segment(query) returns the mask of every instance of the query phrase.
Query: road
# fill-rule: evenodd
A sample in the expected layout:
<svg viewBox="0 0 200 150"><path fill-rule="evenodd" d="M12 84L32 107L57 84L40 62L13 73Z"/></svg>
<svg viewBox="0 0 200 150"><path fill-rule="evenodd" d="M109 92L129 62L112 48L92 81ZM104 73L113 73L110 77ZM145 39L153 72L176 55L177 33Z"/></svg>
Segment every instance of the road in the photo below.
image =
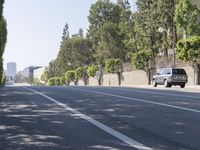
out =
<svg viewBox="0 0 200 150"><path fill-rule="evenodd" d="M69 86L71 87L30 87L8 87L0 88L0 150L65 150L69 149L76 150L88 150L92 149L97 150L200 150L200 93L185 89L178 89L174 88L170 89L146 88L110 87Z"/></svg>

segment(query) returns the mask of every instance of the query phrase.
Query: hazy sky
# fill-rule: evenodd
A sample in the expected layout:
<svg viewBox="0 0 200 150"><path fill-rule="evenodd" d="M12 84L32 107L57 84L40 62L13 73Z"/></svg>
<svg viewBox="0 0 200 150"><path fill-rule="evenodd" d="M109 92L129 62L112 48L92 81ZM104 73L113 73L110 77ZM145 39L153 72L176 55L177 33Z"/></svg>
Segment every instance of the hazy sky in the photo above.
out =
<svg viewBox="0 0 200 150"><path fill-rule="evenodd" d="M89 24L87 18L91 4L95 3L96 0L5 0L4 9L4 15L7 21L8 34L8 38L6 47L4 55L4 65L6 70L6 63L11 61L17 63L17 71L22 70L26 67L32 65L47 66L49 62L53 59L55 59L58 53L62 34L65 23L67 22L69 26L70 35L77 33L79 28L83 28L85 34ZM129 1L133 4L134 0Z"/></svg>

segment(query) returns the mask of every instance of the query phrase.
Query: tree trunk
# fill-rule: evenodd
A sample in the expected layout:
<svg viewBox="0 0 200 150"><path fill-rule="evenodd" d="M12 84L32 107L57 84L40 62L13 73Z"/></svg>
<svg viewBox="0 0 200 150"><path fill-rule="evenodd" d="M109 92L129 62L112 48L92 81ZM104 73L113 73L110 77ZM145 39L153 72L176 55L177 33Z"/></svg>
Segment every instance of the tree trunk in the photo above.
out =
<svg viewBox="0 0 200 150"><path fill-rule="evenodd" d="M121 72L117 72L118 80L118 85L121 85Z"/></svg>
<svg viewBox="0 0 200 150"><path fill-rule="evenodd" d="M199 85L200 83L200 64L195 64L194 67L194 76L195 80L194 78L194 83L195 85Z"/></svg>

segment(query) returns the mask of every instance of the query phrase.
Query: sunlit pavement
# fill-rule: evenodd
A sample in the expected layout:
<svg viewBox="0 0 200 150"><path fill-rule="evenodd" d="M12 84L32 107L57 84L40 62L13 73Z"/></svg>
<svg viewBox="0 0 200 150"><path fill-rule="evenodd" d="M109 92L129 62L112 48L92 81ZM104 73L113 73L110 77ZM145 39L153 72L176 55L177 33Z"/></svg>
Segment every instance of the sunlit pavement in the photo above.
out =
<svg viewBox="0 0 200 150"><path fill-rule="evenodd" d="M0 88L0 150L7 150L66 150L66 149L79 150L85 149L108 150L150 149L157 150L198 150L200 146L199 140L200 138L200 116L200 93L194 92L189 92L187 88L178 90L177 87L166 89L161 86L156 88L149 87L145 88L127 87L91 87L87 86L55 87L35 87L31 86L25 87L17 86L9 87ZM105 126L98 126L100 123L108 127L108 131L104 130ZM124 136L132 140L127 144ZM137 143L133 144L135 142L142 144L139 149ZM111 129L115 130L118 134L115 135ZM115 136L121 136L121 139ZM96 123L93 124L91 120Z"/></svg>

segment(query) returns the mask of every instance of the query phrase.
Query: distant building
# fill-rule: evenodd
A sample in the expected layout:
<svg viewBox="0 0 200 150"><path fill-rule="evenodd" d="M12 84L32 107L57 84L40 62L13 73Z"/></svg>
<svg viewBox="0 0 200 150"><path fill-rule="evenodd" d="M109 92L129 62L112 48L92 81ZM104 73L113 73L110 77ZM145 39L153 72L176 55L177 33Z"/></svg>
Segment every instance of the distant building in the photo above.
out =
<svg viewBox="0 0 200 150"><path fill-rule="evenodd" d="M34 74L35 70L41 68L40 66L30 66L26 68L22 71L22 73L23 77L30 78L34 78Z"/></svg>
<svg viewBox="0 0 200 150"><path fill-rule="evenodd" d="M11 77L14 78L15 74L16 76L17 70L17 66L15 62L10 62L8 63L7 64L7 68L6 75Z"/></svg>

